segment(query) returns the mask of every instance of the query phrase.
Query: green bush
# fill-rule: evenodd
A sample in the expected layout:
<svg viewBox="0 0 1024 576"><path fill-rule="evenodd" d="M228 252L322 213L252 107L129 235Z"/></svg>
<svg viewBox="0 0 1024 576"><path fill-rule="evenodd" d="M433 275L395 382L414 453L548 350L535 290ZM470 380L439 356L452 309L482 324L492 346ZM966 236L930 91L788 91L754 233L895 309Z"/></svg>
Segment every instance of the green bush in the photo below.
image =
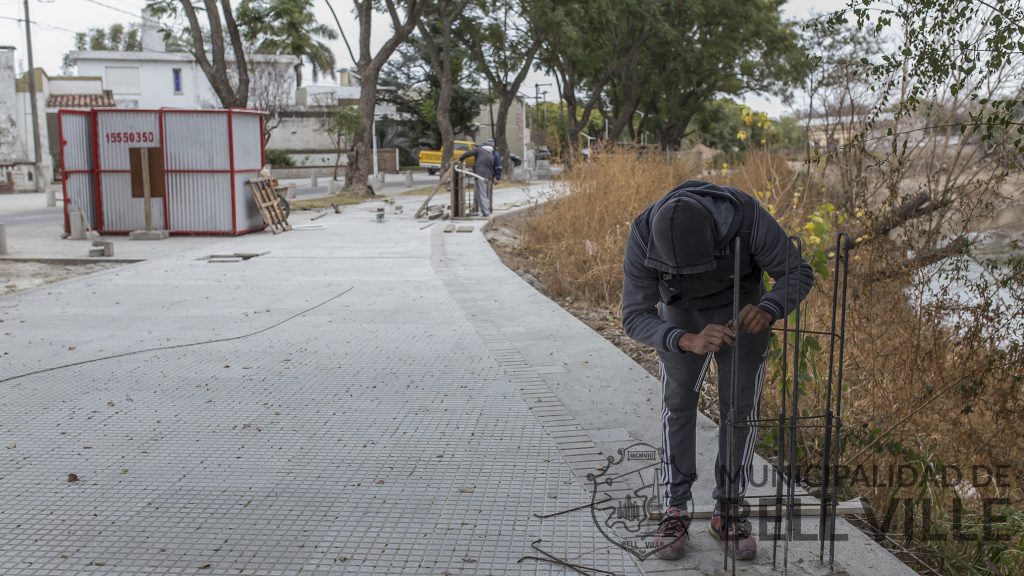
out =
<svg viewBox="0 0 1024 576"><path fill-rule="evenodd" d="M283 150L277 149L267 149L265 156L265 161L273 167L289 167L294 166L295 163L290 154Z"/></svg>

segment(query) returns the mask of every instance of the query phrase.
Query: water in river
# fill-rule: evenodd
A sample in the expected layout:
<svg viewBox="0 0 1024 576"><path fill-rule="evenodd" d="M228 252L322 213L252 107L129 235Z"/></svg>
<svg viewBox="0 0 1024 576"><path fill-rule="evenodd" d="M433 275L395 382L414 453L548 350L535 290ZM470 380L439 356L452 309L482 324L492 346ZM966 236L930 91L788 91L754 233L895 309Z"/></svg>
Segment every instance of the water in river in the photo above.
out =
<svg viewBox="0 0 1024 576"><path fill-rule="evenodd" d="M1001 214L999 219L1003 225L991 230L974 235L975 247L971 258L962 263L952 259L941 262L922 271L923 277L928 279L925 300L930 301L939 298L952 298L965 305L977 304L981 298L975 286L982 281L990 287L993 305L1002 310L1001 319L989 328L991 337L1003 345L1013 342L1024 343L1024 293L1020 292L1019 287L994 287L998 275L1005 272L1007 264L1011 259L1024 257L1024 206L1018 205ZM998 262L1000 266L994 275L982 262ZM952 317L949 324L956 324L957 317Z"/></svg>

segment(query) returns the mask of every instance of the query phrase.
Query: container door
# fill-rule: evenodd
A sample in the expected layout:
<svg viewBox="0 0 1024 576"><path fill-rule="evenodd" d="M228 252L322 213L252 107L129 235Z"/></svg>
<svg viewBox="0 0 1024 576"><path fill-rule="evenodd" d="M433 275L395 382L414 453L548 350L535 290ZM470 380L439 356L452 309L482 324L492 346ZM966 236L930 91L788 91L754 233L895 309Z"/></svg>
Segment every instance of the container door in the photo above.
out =
<svg viewBox="0 0 1024 576"><path fill-rule="evenodd" d="M64 197L64 225L66 233L70 233L70 212L82 212L91 228L95 229L99 226L96 197L96 183L94 169L95 139L93 130L94 120L91 112L82 111L60 110L58 114L58 128L60 135L62 172L62 185Z"/></svg>

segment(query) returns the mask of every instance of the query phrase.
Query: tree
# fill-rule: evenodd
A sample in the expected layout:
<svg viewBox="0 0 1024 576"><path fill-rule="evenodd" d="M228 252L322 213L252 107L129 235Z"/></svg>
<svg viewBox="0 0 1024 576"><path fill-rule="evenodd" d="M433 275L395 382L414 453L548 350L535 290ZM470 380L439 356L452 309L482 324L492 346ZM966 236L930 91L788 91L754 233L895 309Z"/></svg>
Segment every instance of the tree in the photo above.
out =
<svg viewBox="0 0 1024 576"><path fill-rule="evenodd" d="M457 20L462 14L470 0L433 0L424 3L423 15L418 23L418 29L435 75L438 80L438 89L436 105L436 121L441 137L442 162L441 167L442 174L451 163L454 147L454 129L450 114L455 82L455 67L459 58L453 45L453 29Z"/></svg>
<svg viewBox="0 0 1024 576"><path fill-rule="evenodd" d="M355 11L359 20L359 55L356 66L360 81L359 118L346 178L346 187L351 190L363 191L367 189L367 180L372 168L372 146L374 117L381 69L399 46L405 41L415 28L422 8L421 0L384 0L383 4L392 25L392 34L373 55L370 45L373 16L379 3L372 0L353 0ZM399 12L400 8L404 8L405 13L404 20Z"/></svg>
<svg viewBox="0 0 1024 576"><path fill-rule="evenodd" d="M110 25L108 29L98 28L91 28L86 32L80 32L75 34L75 50L112 51L141 51L142 47L140 39L138 26L134 24L125 25L118 23Z"/></svg>
<svg viewBox="0 0 1024 576"><path fill-rule="evenodd" d="M391 140L391 145L397 144L400 149L411 149L425 146L437 150L443 143L437 119L437 111L440 89L440 81L426 52L425 41L416 33L396 51L396 55L387 64L381 74L381 82L396 89L382 92L380 100L392 104L402 119L401 126L394 126L401 136ZM470 69L465 66L466 49L457 42L452 45L453 54L452 71L452 94L448 117L454 133L471 133L477 129L475 121L484 102L484 95L471 84Z"/></svg>
<svg viewBox="0 0 1024 576"><path fill-rule="evenodd" d="M277 65L273 62L263 63L254 62L252 65L249 92L249 107L265 112L263 142L265 147L270 140L272 132L279 126L282 120L282 114L288 106L294 91L290 76L287 67Z"/></svg>
<svg viewBox="0 0 1024 576"><path fill-rule="evenodd" d="M521 85L529 71L541 46L541 29L532 27L531 23L536 17L536 11L544 6L532 0L479 0L468 8L466 16L460 29L460 39L471 48L471 56L477 72L486 79L489 90L498 101L498 111L492 129L498 150L502 153L504 165L511 166L506 130L509 112Z"/></svg>
<svg viewBox="0 0 1024 576"><path fill-rule="evenodd" d="M646 12L646 2L635 0L579 0L561 1L547 0L546 6L539 2L536 11L535 27L543 30L544 39L539 58L540 64L555 74L559 85L561 98L566 104L566 141L568 149L562 158L571 163L581 134L590 121L592 112L601 106L605 90L625 68L634 64L638 55L643 52L653 19Z"/></svg>
<svg viewBox="0 0 1024 576"><path fill-rule="evenodd" d="M360 120L360 113L358 108L350 106L341 106L339 107L325 107L320 118L321 129L327 134L335 149L336 156L334 166L333 179L337 181L341 155L344 150L344 145L347 140L351 147L352 137L357 132ZM347 168L351 171L351 159Z"/></svg>
<svg viewBox="0 0 1024 576"><path fill-rule="evenodd" d="M658 134L663 148L676 147L690 131L690 124L694 117L716 97L753 92L786 95L790 87L801 80L809 68L809 62L793 24L781 21L778 3L755 0L706 0L684 3L661 0L648 8L655 14L651 40L647 43L640 78L643 86L640 106L646 114L644 118Z"/></svg>
<svg viewBox="0 0 1024 576"><path fill-rule="evenodd" d="M830 15L827 22L830 28L837 29L853 20L857 28L891 40L893 36L902 40L899 53L883 53L874 59L863 58L879 97L872 120L890 111L898 118L908 116L927 104L935 92L944 91L977 104L963 124L956 127L963 133L980 131L987 139L1008 127L1016 133L1015 145L1019 147L1024 143L1024 123L1017 121L1018 109L1024 102L1021 89L990 95L985 84L976 82L977 78L1000 78L1015 71L1024 48L1024 7L1019 0L910 0L894 3L871 0L850 0L846 8Z"/></svg>
<svg viewBox="0 0 1024 576"><path fill-rule="evenodd" d="M125 25L120 23L114 23L108 29L98 28L91 28L84 32L75 33L74 49L78 51L141 51L142 49L138 26L134 24ZM70 58L70 54L66 53L63 58L62 67L67 74L74 65Z"/></svg>
<svg viewBox="0 0 1024 576"><path fill-rule="evenodd" d="M336 58L325 41L338 39L338 33L327 25L317 22L312 9L313 0L243 0L238 9L238 22L243 32L243 38L260 53L293 55L299 58L299 62L295 67L296 88L302 85L302 66L307 63L311 66L313 81L317 80L321 74L328 74L332 79L336 77Z"/></svg>
<svg viewBox="0 0 1024 576"><path fill-rule="evenodd" d="M165 40L182 47L191 53L199 65L223 107L246 107L248 102L250 78L245 48L230 0L203 0L202 6L197 6L196 0L151 0L146 7L155 17L173 19L172 24L165 29ZM229 44L234 59L230 63L225 51ZM200 19L200 13L204 14L207 26L204 27ZM182 17L188 26L179 24Z"/></svg>
<svg viewBox="0 0 1024 576"><path fill-rule="evenodd" d="M1020 118L1022 91L1019 81L1024 65L1020 55L1024 45L1024 12L1019 1L994 3L951 0L912 0L894 5L878 2L857 2L827 17L820 33L836 35L851 28L874 40L880 50L859 55L847 80L840 74L835 87L826 82L818 109L826 109L829 97L857 113L858 121L848 130L851 139L827 150L827 161L840 164L845 196L844 205L866 214L853 227L857 244L898 242L911 256L892 264L895 270L912 270L965 252L972 243L967 233L1006 204L1001 189L1007 174L1007 164L1017 162L1011 154L990 154L986 144L993 141L1010 142L1020 152L1024 126ZM852 92L848 81L861 87ZM896 51L890 48L897 37Z"/></svg>

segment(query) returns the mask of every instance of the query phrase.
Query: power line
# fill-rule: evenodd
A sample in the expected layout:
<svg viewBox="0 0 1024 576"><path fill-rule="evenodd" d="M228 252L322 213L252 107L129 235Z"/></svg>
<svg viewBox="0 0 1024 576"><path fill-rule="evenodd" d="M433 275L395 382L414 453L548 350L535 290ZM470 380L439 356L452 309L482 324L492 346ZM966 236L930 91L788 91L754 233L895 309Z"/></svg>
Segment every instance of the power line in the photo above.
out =
<svg viewBox="0 0 1024 576"><path fill-rule="evenodd" d="M34 25L49 29L62 31L73 34L77 34L79 32L59 26L40 22L35 20L31 20L30 23ZM17 18L4 16L0 16L0 19L14 21L20 23L25 22L24 18Z"/></svg>
<svg viewBox="0 0 1024 576"><path fill-rule="evenodd" d="M139 17L139 14L133 13L118 7L102 2L98 0L85 0L94 4L134 17Z"/></svg>
<svg viewBox="0 0 1024 576"><path fill-rule="evenodd" d="M143 14L130 12L126 10L98 0L86 0L86 1L105 8L136 18L141 18L144 22L159 23L159 21Z"/></svg>

